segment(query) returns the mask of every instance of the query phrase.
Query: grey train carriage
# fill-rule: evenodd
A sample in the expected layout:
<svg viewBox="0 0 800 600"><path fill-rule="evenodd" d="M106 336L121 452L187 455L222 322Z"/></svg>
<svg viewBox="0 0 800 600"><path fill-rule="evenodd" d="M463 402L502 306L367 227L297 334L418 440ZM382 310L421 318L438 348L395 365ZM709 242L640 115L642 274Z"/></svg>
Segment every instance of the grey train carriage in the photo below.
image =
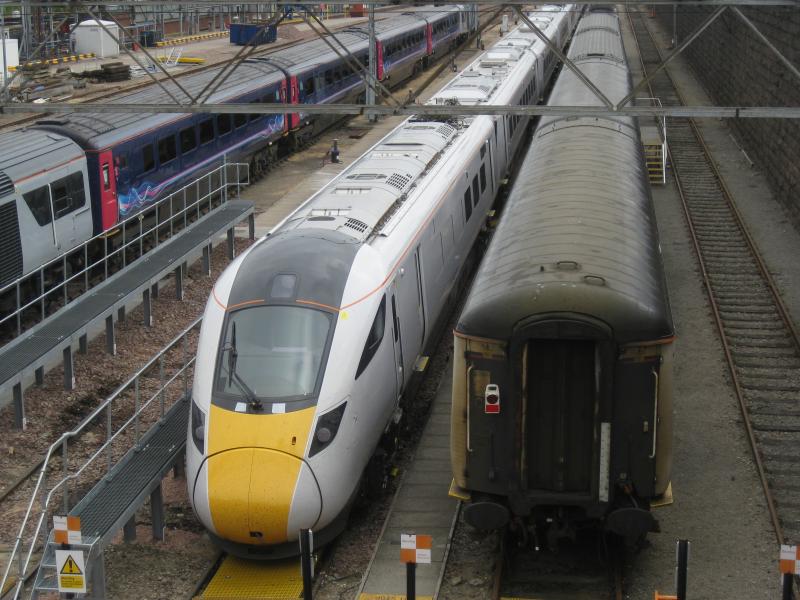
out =
<svg viewBox="0 0 800 600"><path fill-rule="evenodd" d="M636 121L626 117L543 117L455 328L451 438L453 493L465 499L464 520L480 529L494 529L510 524L524 533L546 534L551 542L597 524L633 543L658 526L649 509L651 501L668 491L671 465L671 365L674 334L653 209ZM568 55L612 102L628 95L631 85L616 14L595 9L581 20ZM598 105L598 100L571 71L563 69L550 98L550 105Z"/></svg>

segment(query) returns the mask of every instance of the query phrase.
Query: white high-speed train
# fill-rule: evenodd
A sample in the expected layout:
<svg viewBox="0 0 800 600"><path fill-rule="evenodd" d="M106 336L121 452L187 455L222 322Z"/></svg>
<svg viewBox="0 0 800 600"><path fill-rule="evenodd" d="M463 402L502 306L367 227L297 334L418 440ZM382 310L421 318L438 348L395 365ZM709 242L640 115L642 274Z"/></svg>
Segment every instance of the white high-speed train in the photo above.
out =
<svg viewBox="0 0 800 600"><path fill-rule="evenodd" d="M525 118L481 116L443 121L412 118L401 124L237 259L221 275L207 304L198 346L187 448L187 477L190 498L196 514L216 542L231 553L256 558L277 558L298 553L297 535L301 528L313 528L318 547L341 532L366 467L383 435L399 416L399 400L442 312L524 134ZM429 102L438 104L536 104L557 61L550 50L524 26L510 33L466 68ZM577 17L573 9L552 7L530 15L547 36L563 47Z"/></svg>

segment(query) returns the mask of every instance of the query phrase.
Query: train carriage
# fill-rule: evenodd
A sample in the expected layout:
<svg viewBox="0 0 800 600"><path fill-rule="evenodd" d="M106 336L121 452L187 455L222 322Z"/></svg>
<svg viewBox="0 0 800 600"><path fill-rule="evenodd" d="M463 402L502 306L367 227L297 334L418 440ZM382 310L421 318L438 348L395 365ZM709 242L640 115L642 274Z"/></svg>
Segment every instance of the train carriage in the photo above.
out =
<svg viewBox="0 0 800 600"><path fill-rule="evenodd" d="M0 286L8 283L37 268L53 256L70 249L80 240L88 238L93 230L88 189L87 161L82 149L68 138L36 130L21 130L0 135ZM38 289L41 283L37 280L28 284Z"/></svg>
<svg viewBox="0 0 800 600"><path fill-rule="evenodd" d="M541 120L455 329L451 447L455 491L468 499L464 519L479 529L494 529L512 522L521 530L536 533L545 528L552 541L588 525L601 525L633 542L657 527L648 505L667 490L671 459L671 360L674 335L654 215L636 121L626 117L548 117ZM571 44L569 56L613 103L628 95L631 85L616 14L595 10L583 17ZM550 104L594 106L597 98L571 71L563 70L550 97Z"/></svg>
<svg viewBox="0 0 800 600"><path fill-rule="evenodd" d="M394 439L393 430L402 415L402 400L419 358L430 345L510 163L522 143L522 124L507 117L478 116L451 120L409 119L396 128L229 266L217 282L207 304L199 341L187 442L187 483L193 508L214 541L232 553L266 560L298 553L296 538L299 528L313 528L317 545L325 544L341 531L370 464L368 482L379 483L386 472L376 447ZM509 35L518 46L484 64L484 54L433 97L431 103L498 104L535 102L543 85L536 65L549 50L529 32ZM567 10L548 29L549 36L571 16Z"/></svg>

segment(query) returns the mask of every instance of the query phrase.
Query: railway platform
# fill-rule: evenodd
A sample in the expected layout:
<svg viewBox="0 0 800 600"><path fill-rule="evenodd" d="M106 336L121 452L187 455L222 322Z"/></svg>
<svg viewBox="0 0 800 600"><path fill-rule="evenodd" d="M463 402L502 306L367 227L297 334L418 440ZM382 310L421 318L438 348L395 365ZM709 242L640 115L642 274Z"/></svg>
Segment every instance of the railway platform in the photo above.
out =
<svg viewBox="0 0 800 600"><path fill-rule="evenodd" d="M450 413L452 378L448 368L436 393L428 420L416 449L412 464L404 474L381 533L381 538L376 546L356 596L357 600L399 600L406 597L406 569L400 558L401 534L419 534L432 536L431 563L416 565L416 597L421 600L436 598L443 578L452 536L459 510L459 501L447 495L452 478L450 463Z"/></svg>

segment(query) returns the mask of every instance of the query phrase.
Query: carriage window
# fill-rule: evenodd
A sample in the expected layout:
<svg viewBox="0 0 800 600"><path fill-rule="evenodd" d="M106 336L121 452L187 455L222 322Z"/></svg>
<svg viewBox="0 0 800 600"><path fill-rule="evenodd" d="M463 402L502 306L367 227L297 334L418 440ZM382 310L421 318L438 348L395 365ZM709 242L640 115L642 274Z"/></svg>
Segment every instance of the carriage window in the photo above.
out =
<svg viewBox="0 0 800 600"><path fill-rule="evenodd" d="M305 82L305 89L306 95L310 95L315 93L314 77L309 77Z"/></svg>
<svg viewBox="0 0 800 600"><path fill-rule="evenodd" d="M181 154L186 154L194 150L197 146L196 135L194 126L191 126L180 131Z"/></svg>
<svg viewBox="0 0 800 600"><path fill-rule="evenodd" d="M152 144L148 144L142 148L142 152L143 172L147 172L151 170L155 167L155 162L153 148Z"/></svg>
<svg viewBox="0 0 800 600"><path fill-rule="evenodd" d="M68 184L73 205L75 209L83 207L86 202L86 198L84 184L84 180L82 172L77 172L72 174L68 178Z"/></svg>
<svg viewBox="0 0 800 600"><path fill-rule="evenodd" d="M473 199L476 207L480 200L478 182L478 175L476 174L473 179L472 184Z"/></svg>
<svg viewBox="0 0 800 600"><path fill-rule="evenodd" d="M465 221L468 221L472 213L472 201L471 194L469 186L464 194Z"/></svg>
<svg viewBox="0 0 800 600"><path fill-rule="evenodd" d="M217 117L219 135L222 136L230 133L231 129L231 115L227 114L222 114Z"/></svg>
<svg viewBox="0 0 800 600"><path fill-rule="evenodd" d="M247 123L247 115L239 113L234 115L233 119L233 123L235 128L239 128L243 126Z"/></svg>
<svg viewBox="0 0 800 600"><path fill-rule="evenodd" d="M41 226L49 224L52 220L50 200L49 186L46 185L24 194L23 197L37 222Z"/></svg>
<svg viewBox="0 0 800 600"><path fill-rule="evenodd" d="M177 154L175 138L173 135L159 140L158 145L159 163L163 165L163 164L167 163L176 158Z"/></svg>
<svg viewBox="0 0 800 600"><path fill-rule="evenodd" d="M200 123L199 127L200 143L201 145L206 144L210 142L214 139L214 128L213 119L208 119Z"/></svg>
<svg viewBox="0 0 800 600"><path fill-rule="evenodd" d="M54 181L51 185L51 194L53 206L54 219L58 219L73 211L73 209L67 183L67 178Z"/></svg>
<svg viewBox="0 0 800 600"><path fill-rule="evenodd" d="M486 187L486 175L485 164L481 164L480 173L480 180L481 192L485 191Z"/></svg>
<svg viewBox="0 0 800 600"><path fill-rule="evenodd" d="M369 364L376 353L384 336L385 326L386 299L385 294L382 299L368 336L356 373L355 378L357 379Z"/></svg>
<svg viewBox="0 0 800 600"><path fill-rule="evenodd" d="M103 190L107 191L111 188L110 175L110 171L108 163L102 164L102 176Z"/></svg>

